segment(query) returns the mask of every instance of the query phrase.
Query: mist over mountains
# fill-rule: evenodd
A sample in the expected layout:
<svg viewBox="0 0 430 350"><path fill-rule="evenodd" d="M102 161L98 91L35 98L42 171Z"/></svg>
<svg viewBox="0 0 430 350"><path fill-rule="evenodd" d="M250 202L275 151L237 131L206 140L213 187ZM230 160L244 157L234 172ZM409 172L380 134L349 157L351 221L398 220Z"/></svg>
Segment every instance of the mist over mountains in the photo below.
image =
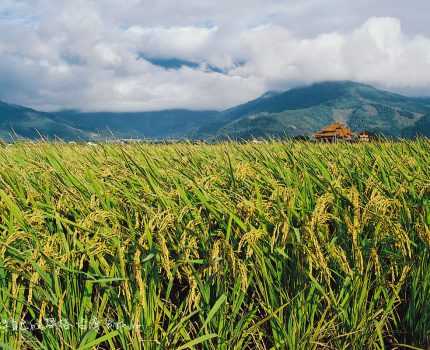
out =
<svg viewBox="0 0 430 350"><path fill-rule="evenodd" d="M391 137L414 137L418 135L430 136L430 98L408 97L377 89L371 86L348 81L323 82L282 92L269 92L254 100L223 111L196 111L181 109L146 112L94 112L64 111L52 113L43 112L20 106L0 102L0 138L5 139L16 137L35 139L42 136L50 138L57 137L66 140L96 140L110 138L188 139L238 138L247 139L257 137L293 137L301 135L309 136L326 125L336 121L344 122L354 131L365 130Z"/></svg>

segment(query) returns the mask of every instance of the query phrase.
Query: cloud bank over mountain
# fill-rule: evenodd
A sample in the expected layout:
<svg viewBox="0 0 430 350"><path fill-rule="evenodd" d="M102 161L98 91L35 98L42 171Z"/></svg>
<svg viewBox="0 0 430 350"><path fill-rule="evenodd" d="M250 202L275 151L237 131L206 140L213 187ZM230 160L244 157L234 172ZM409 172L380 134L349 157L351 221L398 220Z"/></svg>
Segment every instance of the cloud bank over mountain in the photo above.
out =
<svg viewBox="0 0 430 350"><path fill-rule="evenodd" d="M95 111L120 111L153 110L170 108L221 109L255 98L268 90L282 90L306 83L327 80L353 80L368 83L402 93L430 95L430 34L425 14L430 12L430 4L425 1L414 1L414 6L400 1L381 0L378 4L365 0L352 3L338 0L274 1L251 0L225 1L191 0L181 4L166 0L156 1L125 0L120 3L113 0L96 1L78 0L4 0L0 5L0 77L0 99L45 110L76 109Z"/></svg>

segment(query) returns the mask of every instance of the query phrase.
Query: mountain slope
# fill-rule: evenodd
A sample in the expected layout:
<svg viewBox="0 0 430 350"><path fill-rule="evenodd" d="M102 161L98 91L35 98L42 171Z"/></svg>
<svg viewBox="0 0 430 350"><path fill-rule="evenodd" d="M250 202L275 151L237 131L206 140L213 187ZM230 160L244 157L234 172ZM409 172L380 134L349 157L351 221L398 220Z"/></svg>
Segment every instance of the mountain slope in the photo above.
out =
<svg viewBox="0 0 430 350"><path fill-rule="evenodd" d="M204 135L211 135L248 138L252 137L309 135L324 126L335 121L340 121L349 125L354 131L367 130L389 136L404 136L413 134L414 127L427 124L417 123L430 112L430 106L427 99L412 98L376 89L367 85L347 81L345 82L325 82L294 89L271 96L261 98L222 112L215 123L203 126L199 131Z"/></svg>
<svg viewBox="0 0 430 350"><path fill-rule="evenodd" d="M404 129L402 132L402 136L406 138L410 138L420 136L430 137L430 113L424 116L420 119L413 125Z"/></svg>
<svg viewBox="0 0 430 350"><path fill-rule="evenodd" d="M40 138L41 135L51 137L57 137L65 139L87 139L95 136L90 133L69 124L67 122L56 120L52 114L37 111L29 108L5 103L0 101L0 138L6 140L18 137L29 138Z"/></svg>

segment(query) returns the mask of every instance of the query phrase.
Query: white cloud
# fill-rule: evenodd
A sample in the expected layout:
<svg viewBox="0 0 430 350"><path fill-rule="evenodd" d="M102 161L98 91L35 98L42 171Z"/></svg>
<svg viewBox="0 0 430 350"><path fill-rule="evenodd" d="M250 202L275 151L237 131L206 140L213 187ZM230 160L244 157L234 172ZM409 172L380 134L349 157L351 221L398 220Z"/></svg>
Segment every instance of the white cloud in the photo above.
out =
<svg viewBox="0 0 430 350"><path fill-rule="evenodd" d="M78 108L89 110L151 110L165 108L219 109L228 107L256 97L269 89L285 89L298 84L324 80L348 79L362 81L397 90L430 93L430 33L412 33L401 25L408 20L392 17L369 17L353 27L339 22L337 18L331 17L323 22L315 13L325 11L321 0L293 1L286 4L280 1L242 0L233 3L222 0L216 3L203 0L191 0L179 7L167 0L153 1L123 0L119 6L116 0L93 1L75 0L6 0L0 6L0 13L8 14L9 18L32 18L23 25L10 20L0 21L2 36L0 40L0 99L43 109ZM149 57L177 58L202 63L200 68L164 69L138 57L141 53ZM340 12L346 11L341 0L327 0L324 4L332 9L335 5ZM370 3L364 0L350 6L359 13ZM216 73L206 68L208 64L225 69L225 74ZM310 30L298 31L297 22L307 16L310 20L301 24ZM357 23L354 16L349 23Z"/></svg>
<svg viewBox="0 0 430 350"><path fill-rule="evenodd" d="M403 34L399 20L391 18L372 18L361 27L353 32L343 50L346 64L349 68L349 75L351 79L357 79L394 88L414 87L429 91L430 85L430 39L419 36L409 37Z"/></svg>
<svg viewBox="0 0 430 350"><path fill-rule="evenodd" d="M422 36L408 36L403 33L400 21L394 18L371 18L358 28L348 33L339 33L335 32L318 35L309 39L303 39L293 35L285 28L277 26L266 26L242 33L242 43L248 63L234 72L243 76L257 76L264 80L269 87L285 87L290 82L312 82L324 80L356 80L375 84L386 87L403 89L407 87L419 88L430 93L430 39Z"/></svg>

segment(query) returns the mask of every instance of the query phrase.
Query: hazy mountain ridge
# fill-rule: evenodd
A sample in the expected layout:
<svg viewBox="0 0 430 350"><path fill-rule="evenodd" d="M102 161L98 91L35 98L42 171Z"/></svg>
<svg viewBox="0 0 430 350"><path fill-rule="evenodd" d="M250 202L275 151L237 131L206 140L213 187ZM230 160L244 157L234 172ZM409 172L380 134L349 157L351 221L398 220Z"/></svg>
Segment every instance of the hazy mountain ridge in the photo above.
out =
<svg viewBox="0 0 430 350"><path fill-rule="evenodd" d="M5 139L20 137L34 139L42 136L57 137L67 139L89 139L96 136L94 133L83 130L70 124L56 119L52 113L40 112L33 109L12 104L8 104L0 101L0 138Z"/></svg>
<svg viewBox="0 0 430 350"><path fill-rule="evenodd" d="M57 112L54 118L65 123L69 123L75 127L81 128L87 132L97 133L100 138L106 137L129 138L192 138L197 136L197 132L203 123L208 123L219 113L214 111L194 111L182 109L169 110L149 112L125 112L121 113L105 112L86 113L74 112Z"/></svg>
<svg viewBox="0 0 430 350"><path fill-rule="evenodd" d="M51 137L57 136L66 140L83 139L103 139L107 137L126 138L151 138L155 139L172 138L222 138L226 137L241 138L309 135L324 126L335 121L340 121L349 125L354 131L367 130L389 136L402 137L413 137L419 134L430 136L430 98L408 97L377 89L371 86L347 81L339 82L323 82L282 92L270 91L255 100L220 112L212 111L194 111L182 109L147 112L115 113L111 112L84 113L77 111L67 111L55 113L38 112L32 109L0 102L0 137L8 138L11 132L26 138L37 138L41 135Z"/></svg>

